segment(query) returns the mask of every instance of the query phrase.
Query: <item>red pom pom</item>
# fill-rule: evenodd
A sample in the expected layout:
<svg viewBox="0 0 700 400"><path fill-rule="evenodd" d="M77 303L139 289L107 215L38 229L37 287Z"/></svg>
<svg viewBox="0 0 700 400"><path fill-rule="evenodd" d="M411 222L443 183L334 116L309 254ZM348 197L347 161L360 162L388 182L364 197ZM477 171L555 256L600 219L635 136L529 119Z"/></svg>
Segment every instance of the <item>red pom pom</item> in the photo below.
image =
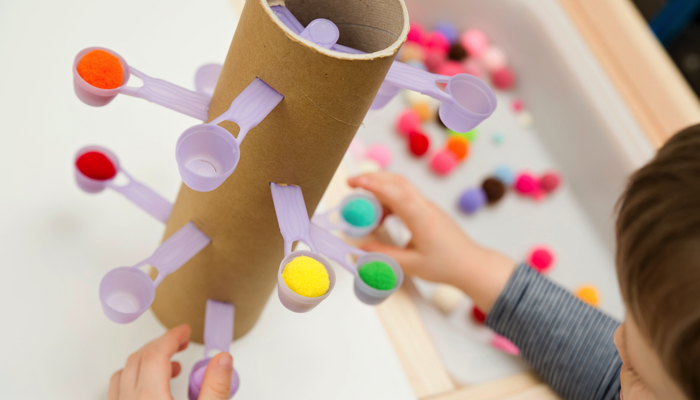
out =
<svg viewBox="0 0 700 400"><path fill-rule="evenodd" d="M493 85L497 88L502 90L506 90L511 89L515 85L516 79L515 75L512 69L505 67L493 72L491 77Z"/></svg>
<svg viewBox="0 0 700 400"><path fill-rule="evenodd" d="M559 187L561 180L560 176L554 172L550 172L543 175L540 179L540 185L543 190L548 193L551 193Z"/></svg>
<svg viewBox="0 0 700 400"><path fill-rule="evenodd" d="M421 156L425 154L428 150L430 142L428 137L423 133L418 131L410 132L409 139L409 148L412 153L417 156Z"/></svg>
<svg viewBox="0 0 700 400"><path fill-rule="evenodd" d="M116 168L110 159L102 153L95 151L91 151L83 154L76 159L76 166L80 172L91 179L100 180L107 180L113 178L116 174Z"/></svg>
<svg viewBox="0 0 700 400"><path fill-rule="evenodd" d="M486 318L486 314L477 307L473 305L472 310L472 318L476 321L481 324L485 323Z"/></svg>

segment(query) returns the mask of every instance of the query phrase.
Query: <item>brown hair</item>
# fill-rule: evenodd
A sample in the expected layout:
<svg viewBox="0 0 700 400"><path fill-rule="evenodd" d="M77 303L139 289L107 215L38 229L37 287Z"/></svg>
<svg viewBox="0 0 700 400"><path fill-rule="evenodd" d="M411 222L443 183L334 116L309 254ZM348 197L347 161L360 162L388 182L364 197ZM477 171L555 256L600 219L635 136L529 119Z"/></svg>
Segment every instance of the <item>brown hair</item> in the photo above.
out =
<svg viewBox="0 0 700 400"><path fill-rule="evenodd" d="M679 132L662 147L652 161L633 174L618 204L619 213L616 226L617 247L616 260L618 277L623 297L630 313L649 342L659 355L666 370L691 399L700 399L700 124Z"/></svg>

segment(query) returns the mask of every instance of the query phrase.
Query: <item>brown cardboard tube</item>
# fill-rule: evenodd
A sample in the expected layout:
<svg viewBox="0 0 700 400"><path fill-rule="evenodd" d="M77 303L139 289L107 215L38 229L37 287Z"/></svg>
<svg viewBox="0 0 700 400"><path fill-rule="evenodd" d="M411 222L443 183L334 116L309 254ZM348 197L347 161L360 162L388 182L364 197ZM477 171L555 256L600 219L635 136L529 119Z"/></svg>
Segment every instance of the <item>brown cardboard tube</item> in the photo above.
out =
<svg viewBox="0 0 700 400"><path fill-rule="evenodd" d="M312 215L351 141L366 114L408 31L408 17L403 0L288 0L285 5L305 25L315 18L326 18L336 23L340 32L339 43L369 52L361 55L350 55L324 49L299 38L276 18L265 0L247 0L214 93L209 111L210 120L224 112L236 96L257 76L285 97L257 128L252 129L241 146L241 159L234 173L216 191L201 193L182 186L166 228L165 239L190 220L210 238L212 243L176 272L168 276L158 288L152 309L161 322L169 328L187 322L192 328L192 340L202 343L206 300L211 299L232 303L236 306L234 338L238 338L253 327L275 287L277 270L283 257L283 245L274 210L269 182L301 185L308 211ZM226 121L221 125L237 136L238 126Z"/></svg>

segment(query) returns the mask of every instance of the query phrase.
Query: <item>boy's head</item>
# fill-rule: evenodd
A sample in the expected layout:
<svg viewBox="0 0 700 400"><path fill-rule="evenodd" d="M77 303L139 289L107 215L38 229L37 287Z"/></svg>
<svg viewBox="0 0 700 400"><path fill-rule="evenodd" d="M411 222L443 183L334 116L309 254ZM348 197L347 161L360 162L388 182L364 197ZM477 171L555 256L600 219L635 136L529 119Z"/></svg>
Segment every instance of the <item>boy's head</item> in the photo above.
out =
<svg viewBox="0 0 700 400"><path fill-rule="evenodd" d="M619 204L619 214L616 227L617 246L616 263L622 295L628 311L628 321L617 335L616 340L625 364L623 371L623 393L627 394L625 386L637 373L639 380L636 384L643 385L658 398L665 398L681 390L689 399L700 399L700 124L676 134L661 148L654 159L632 176ZM658 373L654 378L654 364L658 364ZM653 354L644 354L645 345Z"/></svg>

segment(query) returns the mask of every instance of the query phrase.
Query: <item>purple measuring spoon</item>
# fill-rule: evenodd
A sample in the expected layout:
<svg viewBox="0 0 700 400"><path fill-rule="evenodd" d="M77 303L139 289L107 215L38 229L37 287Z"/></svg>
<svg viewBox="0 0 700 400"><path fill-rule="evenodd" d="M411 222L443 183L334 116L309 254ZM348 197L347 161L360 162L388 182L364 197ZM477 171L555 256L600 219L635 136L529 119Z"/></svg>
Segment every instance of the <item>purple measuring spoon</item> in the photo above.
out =
<svg viewBox="0 0 700 400"><path fill-rule="evenodd" d="M310 223L301 188L297 186L271 183L271 190L279 227L284 240L284 248L285 256L281 262L278 272L278 295L282 304L289 310L300 313L309 311L326 299L333 290L336 279L335 272L326 259L318 254L310 233ZM281 277L286 265L295 258L301 256L307 256L321 263L328 273L330 284L328 290L324 295L317 297L307 297L299 295L290 289ZM295 241L302 241L310 247L311 251L302 250L292 251L292 246Z"/></svg>
<svg viewBox="0 0 700 400"><path fill-rule="evenodd" d="M375 110L383 107L404 88L430 96L441 102L439 113L441 119L447 127L457 132L467 132L471 130L495 112L497 104L496 96L493 91L485 82L474 76L467 74L459 74L452 77L430 73L421 69L396 61L394 61L370 108ZM281 22L297 34L301 35L304 29L302 25L285 6L272 6L271 8ZM365 52L335 43L330 49L349 54L365 54ZM437 84L447 84L444 91L439 88Z"/></svg>
<svg viewBox="0 0 700 400"><path fill-rule="evenodd" d="M216 301L209 299L206 304L204 335L204 344L205 346L204 357L194 365L189 375L188 394L189 400L197 400L200 393L206 368L210 360L212 351L229 352L229 348L233 335L235 309L233 305L228 303ZM230 392L230 398L234 396L240 385L240 378L234 367L232 372Z"/></svg>
<svg viewBox="0 0 700 400"><path fill-rule="evenodd" d="M361 238L375 230L381 221L383 216L383 209L380 203L375 196L369 193L360 192L356 192L345 197L338 206L319 214L315 214L312 218L312 222L326 230L331 231L341 230L350 237ZM342 214L342 210L351 202L358 199L364 199L368 201L374 206L375 212L375 219L372 224L364 227L358 227L351 224L346 221ZM337 221L333 219L337 215Z"/></svg>
<svg viewBox="0 0 700 400"><path fill-rule="evenodd" d="M222 64L205 64L198 69L195 75L195 91L210 97L212 97L219 76L222 69Z"/></svg>
<svg viewBox="0 0 700 400"><path fill-rule="evenodd" d="M154 191L136 180L122 168L115 154L106 148L98 146L88 146L79 150L76 155L74 164L76 181L79 187L84 191L90 193L98 193L108 187L123 195L128 199L155 218L163 222L167 221L170 215L172 208L172 204ZM79 157L88 152L99 152L106 156L112 163L117 173L121 173L128 178L128 182L124 185L118 185L114 182L116 177L105 180L92 179L81 172L77 167L76 163Z"/></svg>
<svg viewBox="0 0 700 400"><path fill-rule="evenodd" d="M337 262L354 276L354 291L357 298L364 303L370 305L376 305L381 303L392 294L402 285L404 277L403 271L397 262L392 258L384 254L375 252L366 252L349 245L339 238L313 223L310 228L311 236L318 248L318 251L327 257ZM397 284L392 290L379 290L371 287L364 282L359 275L358 271L359 267L373 261L379 261L387 264L395 272L397 279ZM351 255L359 257L353 265L347 258Z"/></svg>
<svg viewBox="0 0 700 400"><path fill-rule="evenodd" d="M176 158L180 174L183 181L187 186L196 191L205 192L216 189L233 173L240 159L240 145L249 131L260 123L277 105L284 97L259 78L255 78L232 102L230 108L214 120L206 124L196 125L185 130L178 139L176 146ZM221 126L217 125L224 121L231 121L236 123L240 129L237 138Z"/></svg>
<svg viewBox="0 0 700 400"><path fill-rule="evenodd" d="M174 272L210 243L210 239L195 227L193 223L189 222L161 244L151 256L131 267L120 267L113 269L106 274L100 282L99 295L103 310L106 316L114 322L123 324L132 322L146 311L153 302L156 288L168 274ZM156 279L152 281L150 277L138 267L150 265L156 268L158 272Z"/></svg>
<svg viewBox="0 0 700 400"><path fill-rule="evenodd" d="M175 111L205 121L208 117L208 110L211 97L207 95L189 90L157 78L153 78L129 66L120 55L109 49L98 47L90 47L79 52L74 59L73 72L74 90L78 98L86 104L97 107L104 106L113 100L119 93L144 99ZM121 64L123 72L123 85L113 89L103 89L93 86L85 81L77 71L78 64L84 55L94 50L103 50L117 57ZM132 87L126 86L132 74L141 79L144 84L140 87Z"/></svg>

